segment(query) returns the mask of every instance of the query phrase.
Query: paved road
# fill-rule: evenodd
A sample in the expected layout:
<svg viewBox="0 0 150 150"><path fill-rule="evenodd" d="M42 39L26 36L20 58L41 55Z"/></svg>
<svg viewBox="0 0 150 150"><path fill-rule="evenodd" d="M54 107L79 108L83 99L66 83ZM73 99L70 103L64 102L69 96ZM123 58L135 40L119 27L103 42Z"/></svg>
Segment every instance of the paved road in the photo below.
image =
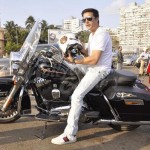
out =
<svg viewBox="0 0 150 150"><path fill-rule="evenodd" d="M0 150L150 150L150 126L142 126L131 132L118 132L110 128L109 126L105 125L100 125L94 126L90 124L79 124L80 131L78 133L78 141L75 143L61 146L57 146L50 143L51 139L56 136L60 134L63 130L66 124L61 122L55 123L57 122L48 123L48 126L46 134L46 138L44 140L40 140L34 135L38 135L42 132L43 128L44 122L35 120L34 118L21 118L21 119L15 122L16 123L6 124L0 124ZM137 73L138 69L131 67L125 67L125 69L129 69ZM145 82L148 86L148 78L142 78L144 83Z"/></svg>

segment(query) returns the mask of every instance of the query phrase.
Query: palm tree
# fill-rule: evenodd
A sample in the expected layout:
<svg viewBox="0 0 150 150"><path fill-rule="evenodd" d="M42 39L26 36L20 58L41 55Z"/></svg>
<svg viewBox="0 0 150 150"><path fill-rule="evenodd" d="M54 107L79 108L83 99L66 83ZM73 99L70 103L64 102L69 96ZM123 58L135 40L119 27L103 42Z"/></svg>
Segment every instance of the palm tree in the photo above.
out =
<svg viewBox="0 0 150 150"><path fill-rule="evenodd" d="M18 32L17 31L18 25L13 22L15 21L7 21L5 25L4 23L5 28L7 31L6 35L7 34L6 38L7 36L7 40L9 40L13 42L17 41L18 39L17 40L18 37L17 36ZM15 37L15 38L14 39L14 37Z"/></svg>
<svg viewBox="0 0 150 150"><path fill-rule="evenodd" d="M25 22L26 28L30 31L32 28L35 22L35 20L33 16L29 16Z"/></svg>
<svg viewBox="0 0 150 150"><path fill-rule="evenodd" d="M41 42L47 42L48 40L48 30L49 28L48 23L44 20L43 19L41 25L42 23L41 35L41 39L40 37Z"/></svg>

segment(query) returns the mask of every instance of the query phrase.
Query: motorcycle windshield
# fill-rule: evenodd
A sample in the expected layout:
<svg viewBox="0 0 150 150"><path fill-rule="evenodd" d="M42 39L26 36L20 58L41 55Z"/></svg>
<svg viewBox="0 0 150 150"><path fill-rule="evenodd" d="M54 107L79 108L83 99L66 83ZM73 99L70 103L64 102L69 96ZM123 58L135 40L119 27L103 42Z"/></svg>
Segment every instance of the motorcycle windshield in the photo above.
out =
<svg viewBox="0 0 150 150"><path fill-rule="evenodd" d="M33 56L34 54L39 41L41 30L41 23L38 21L36 22L35 23L27 37L22 46L20 50L21 51L15 52L11 52L10 57L10 61L11 63L16 62L14 63L18 62L20 64L28 64Z"/></svg>
<svg viewBox="0 0 150 150"><path fill-rule="evenodd" d="M20 54L20 61L28 63L30 61L34 54L38 43L39 41L41 30L41 24L40 22L36 22L33 27L32 29L28 35L24 43L19 52Z"/></svg>

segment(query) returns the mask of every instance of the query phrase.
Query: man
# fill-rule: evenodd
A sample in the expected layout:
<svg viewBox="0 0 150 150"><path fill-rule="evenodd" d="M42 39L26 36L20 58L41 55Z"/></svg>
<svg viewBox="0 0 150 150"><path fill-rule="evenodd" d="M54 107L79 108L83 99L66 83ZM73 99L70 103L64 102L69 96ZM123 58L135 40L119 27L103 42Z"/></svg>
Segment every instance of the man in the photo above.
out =
<svg viewBox="0 0 150 150"><path fill-rule="evenodd" d="M122 48L121 46L118 47L117 60L117 70L121 70L122 69L123 61Z"/></svg>
<svg viewBox="0 0 150 150"><path fill-rule="evenodd" d="M145 63L148 64L148 60L150 56L149 57L148 48L143 48L143 52L142 52L137 60L137 62L140 62L139 75L140 76L142 76L144 73L144 69Z"/></svg>
<svg viewBox="0 0 150 150"><path fill-rule="evenodd" d="M71 55L64 59L68 62L76 64L81 64L87 66L88 64L88 68L85 75L79 84L76 88L71 97L71 107L68 118L66 127L63 134L51 140L52 144L58 144L58 145L71 143L76 141L76 136L78 129L78 122L81 111L81 110L83 103L83 99L86 94L91 90L92 90L95 85L101 80L107 76L110 72L112 63L112 44L111 39L108 33L100 27L99 26L99 14L97 10L92 8L89 8L82 11L82 13L83 21L88 30L90 30L91 33L89 37L88 45L88 49L82 51L85 55L85 57L81 59L77 60L72 58Z"/></svg>

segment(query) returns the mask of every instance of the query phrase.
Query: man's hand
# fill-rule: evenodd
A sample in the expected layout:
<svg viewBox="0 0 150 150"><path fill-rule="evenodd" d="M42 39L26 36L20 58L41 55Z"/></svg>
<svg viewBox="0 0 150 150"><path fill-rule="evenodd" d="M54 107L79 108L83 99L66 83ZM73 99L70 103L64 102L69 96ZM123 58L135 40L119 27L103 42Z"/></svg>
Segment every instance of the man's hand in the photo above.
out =
<svg viewBox="0 0 150 150"><path fill-rule="evenodd" d="M64 60L70 63L73 63L74 62L73 58L69 52L68 57L65 57L64 55Z"/></svg>

